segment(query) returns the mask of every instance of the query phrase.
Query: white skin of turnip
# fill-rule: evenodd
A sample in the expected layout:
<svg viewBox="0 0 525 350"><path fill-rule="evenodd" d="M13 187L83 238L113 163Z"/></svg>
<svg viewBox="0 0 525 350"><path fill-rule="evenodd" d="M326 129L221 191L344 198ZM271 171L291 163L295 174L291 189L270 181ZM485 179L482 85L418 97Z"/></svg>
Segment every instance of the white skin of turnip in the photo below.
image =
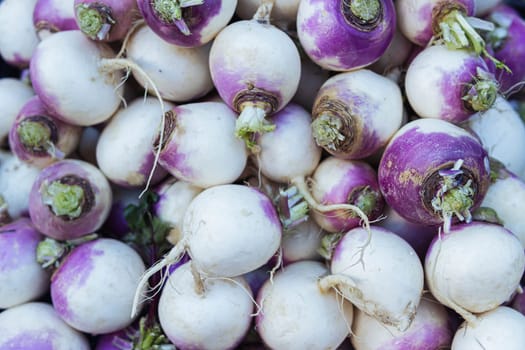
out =
<svg viewBox="0 0 525 350"><path fill-rule="evenodd" d="M63 319L74 328L87 333L102 334L119 330L131 324L133 320L130 316L134 291L145 269L144 263L138 253L126 244L114 239L101 238L96 241L87 243L92 245L89 251L79 256L69 255L75 257L74 261L66 258L59 269L53 277L51 288L53 304ZM55 299L54 291L60 291L60 299ZM74 249L85 249L82 244ZM84 267L77 265L88 264Z"/></svg>
<svg viewBox="0 0 525 350"><path fill-rule="evenodd" d="M466 124L467 128L475 133L479 138L483 146L491 157L496 159L502 163L507 169L523 179L525 179L525 159L519 150L525 149L525 125L516 111L509 102L499 95L492 107L484 112L477 113L470 118Z"/></svg>
<svg viewBox="0 0 525 350"><path fill-rule="evenodd" d="M401 331L406 330L410 325L413 319L423 291L424 274L422 265L416 253L410 245L396 234L379 227L371 226L371 237L363 228L356 228L347 232L339 242L334 251L331 262L331 275L322 278L320 282L322 289L335 288L357 308L374 317L383 323L393 326Z"/></svg>
<svg viewBox="0 0 525 350"><path fill-rule="evenodd" d="M351 340L355 350L379 350L383 349L396 350L414 349L423 350L435 350L450 345L452 338L452 334L449 328L447 311L444 307L433 299L427 299L423 296L419 305L414 319L410 326L406 331L402 332L391 326L384 325L372 317L359 310L356 311L352 328L352 335Z"/></svg>
<svg viewBox="0 0 525 350"><path fill-rule="evenodd" d="M140 186L144 185L153 164L152 144L157 133L162 116L160 112L161 108L158 99L151 97L145 98L137 98L126 107L119 110L104 128L98 139L96 153L97 163L101 171L112 181L118 184L130 186ZM168 173L159 166L156 170L157 182L162 176ZM172 103L164 102L164 112L174 107Z"/></svg>
<svg viewBox="0 0 525 350"><path fill-rule="evenodd" d="M312 134L310 113L298 105L292 103L287 105L284 109L274 115L275 130L260 135L257 139L257 144L261 150L253 156L263 175L276 182L289 183L293 178L308 176L314 171L320 161L321 153L321 148L316 144Z"/></svg>
<svg viewBox="0 0 525 350"><path fill-rule="evenodd" d="M7 205L7 211L12 220L28 214L29 200L29 196L33 183L40 172L40 169L36 167L23 162L11 153L5 152L5 156L0 163L0 195Z"/></svg>
<svg viewBox="0 0 525 350"><path fill-rule="evenodd" d="M31 61L31 75L35 90L47 107L61 119L75 125L87 126L94 125L109 119L121 104L120 72L105 72L100 61L104 58L113 57L114 53L109 46L91 41L80 30L70 30L56 33L40 43L37 47Z"/></svg>
<svg viewBox="0 0 525 350"><path fill-rule="evenodd" d="M155 34L148 26L141 26L129 39L126 49L127 57L132 61L139 65L155 84L162 97L166 100L181 102L189 101L203 96L213 88L208 62L210 44L193 48L183 48L168 43ZM154 92L149 81L145 79L143 74L138 74L134 72L134 76L139 83L151 93Z"/></svg>
<svg viewBox="0 0 525 350"><path fill-rule="evenodd" d="M322 263L311 261L301 261L289 265L284 269L277 272L272 280L267 280L259 292L257 298L262 308L256 320L256 329L266 344L273 349L335 349L343 342L350 332L353 316L353 305L346 301L342 301L340 296L333 290L323 291L318 287L318 279L327 274L328 270Z"/></svg>
<svg viewBox="0 0 525 350"><path fill-rule="evenodd" d="M144 287L147 283L149 277L166 266L177 262L187 250L192 259L196 273L203 277L231 277L238 276L258 268L266 263L278 250L281 240L281 224L269 198L254 188L242 185L227 184L212 187L204 190L193 199L185 213L182 227L183 237L166 256L149 269L142 278L135 297L135 305L141 302Z"/></svg>
<svg viewBox="0 0 525 350"><path fill-rule="evenodd" d="M22 68L27 67L35 49L39 42L33 23L33 11L37 0L4 0L0 5L0 30L3 34L0 38L0 54L5 61Z"/></svg>
<svg viewBox="0 0 525 350"><path fill-rule="evenodd" d="M316 224L314 220L308 220L288 229L283 235L281 245L283 262L289 263L301 260L316 260L322 258L318 252L318 251L321 246L321 240L325 232Z"/></svg>
<svg viewBox="0 0 525 350"><path fill-rule="evenodd" d="M159 320L162 328L167 337L180 349L233 349L242 339L250 326L254 306L252 294L248 285L242 277L228 278L213 278L202 281L196 280L192 270L192 262L188 262L173 271L163 287L158 307Z"/></svg>
<svg viewBox="0 0 525 350"><path fill-rule="evenodd" d="M24 104L35 94L33 90L30 86L19 79L6 77L1 79L0 80L0 142L6 139L10 129L18 113Z"/></svg>
<svg viewBox="0 0 525 350"><path fill-rule="evenodd" d="M428 288L438 301L444 305L453 309L468 322L476 322L473 313L480 313L492 309L509 300L518 289L520 280L525 268L525 256L522 245L517 237L499 225L483 223L472 223L453 226L449 234L438 236L429 249L425 261L425 272Z"/></svg>
<svg viewBox="0 0 525 350"><path fill-rule="evenodd" d="M30 302L9 309L0 313L0 333L2 336L0 339L0 348L8 349L17 348L35 349L72 350L91 350L87 337L83 334L72 328L63 321L57 314L51 305L43 302Z"/></svg>
<svg viewBox="0 0 525 350"><path fill-rule="evenodd" d="M469 324L465 321L456 332L452 342L451 350L522 350L525 346L525 316L515 310L508 307L503 306L479 315L475 324Z"/></svg>
<svg viewBox="0 0 525 350"><path fill-rule="evenodd" d="M236 114L223 102L198 102L178 106L173 109L175 122L175 127L171 135L165 139L167 144L162 150L159 164L177 178L188 182L198 187L205 188L221 184L225 184L233 182L240 176L246 165L248 154L243 141L234 136Z"/></svg>
<svg viewBox="0 0 525 350"><path fill-rule="evenodd" d="M480 206L492 209L496 211L498 217L502 222L503 226L509 230L518 237L525 249L525 218L523 214L523 203L525 203L525 182L514 176L509 176L504 178L499 178L490 184L486 194Z"/></svg>
<svg viewBox="0 0 525 350"><path fill-rule="evenodd" d="M172 244L176 244L180 240L182 233L182 224L185 212L191 202L196 195L200 193L202 189L184 181L179 181L174 178L170 178L164 182L156 192L160 196L159 200L155 205L155 215L160 219L171 226L170 234L167 238Z"/></svg>

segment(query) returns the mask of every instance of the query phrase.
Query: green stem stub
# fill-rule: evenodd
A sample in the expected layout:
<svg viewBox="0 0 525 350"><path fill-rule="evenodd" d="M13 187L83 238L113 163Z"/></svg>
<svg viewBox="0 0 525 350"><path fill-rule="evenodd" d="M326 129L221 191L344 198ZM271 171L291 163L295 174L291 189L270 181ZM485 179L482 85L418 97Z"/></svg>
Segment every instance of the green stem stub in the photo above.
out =
<svg viewBox="0 0 525 350"><path fill-rule="evenodd" d="M499 86L494 76L478 67L477 71L477 75L472 82L467 85L466 92L462 98L467 109L476 112L485 111L492 107L498 95Z"/></svg>
<svg viewBox="0 0 525 350"><path fill-rule="evenodd" d="M370 22L375 20L380 14L381 8L381 4L379 0L350 0L350 5L349 3L350 10L352 14L364 22Z"/></svg>
<svg viewBox="0 0 525 350"><path fill-rule="evenodd" d="M295 186L291 186L285 190L281 189L279 190L279 194L275 200L277 209L279 213L280 220L285 231L290 229L301 223L305 222L308 218L309 207L303 196Z"/></svg>
<svg viewBox="0 0 525 350"><path fill-rule="evenodd" d="M37 245L37 260L38 264L45 268L52 266L56 266L61 257L65 254L66 250L66 244L50 238L46 238Z"/></svg>
<svg viewBox="0 0 525 350"><path fill-rule="evenodd" d="M358 189L352 193L349 199L349 203L354 205L358 207L370 218L374 213L377 209L377 204L379 200L379 193L368 186ZM359 216L356 214L352 214L356 217Z"/></svg>
<svg viewBox="0 0 525 350"><path fill-rule="evenodd" d="M43 203L49 206L55 215L60 216L65 216L71 219L77 218L82 214L85 197L84 189L80 185L74 184L65 184L58 181L54 181L50 183L44 182L41 188L41 194Z"/></svg>
<svg viewBox="0 0 525 350"><path fill-rule="evenodd" d="M321 242L321 246L318 250L318 252L321 256L327 260L331 260L332 258L333 252L335 248L343 236L344 234L339 232L337 233L333 233L327 234L322 238Z"/></svg>
<svg viewBox="0 0 525 350"><path fill-rule="evenodd" d="M339 144L345 140L345 135L341 131L343 128L343 122L340 117L330 114L323 114L318 117L312 122L312 129L314 138L317 144L321 147L326 148L330 150L337 151Z"/></svg>
<svg viewBox="0 0 525 350"><path fill-rule="evenodd" d="M76 6L76 12L77 22L81 31L93 40L101 40L105 39L112 27L116 22L112 15L111 8L102 3L92 3L86 4L82 3Z"/></svg>
<svg viewBox="0 0 525 350"><path fill-rule="evenodd" d="M264 104L258 103L245 103L243 106L240 114L236 121L235 132L236 137L244 140L248 148L253 151L256 145L255 136L258 132L260 134L273 131L277 127L266 119L268 109Z"/></svg>
<svg viewBox="0 0 525 350"><path fill-rule="evenodd" d="M432 208L442 216L444 224L444 233L449 232L453 217L468 223L472 220L471 210L474 204L474 199L475 191L471 179L465 180L464 172L461 168L463 162L460 158L451 169L443 170L438 171L441 178L440 185L434 197L431 201Z"/></svg>
<svg viewBox="0 0 525 350"><path fill-rule="evenodd" d="M21 143L27 150L36 151L45 151L52 140L52 131L49 127L48 124L40 121L24 120L18 126L16 130Z"/></svg>
<svg viewBox="0 0 525 350"><path fill-rule="evenodd" d="M153 0L152 5L153 9L157 17L163 22L171 24L175 24L180 31L185 35L190 35L191 32L183 18L183 8L192 6L201 5L204 3L204 0Z"/></svg>

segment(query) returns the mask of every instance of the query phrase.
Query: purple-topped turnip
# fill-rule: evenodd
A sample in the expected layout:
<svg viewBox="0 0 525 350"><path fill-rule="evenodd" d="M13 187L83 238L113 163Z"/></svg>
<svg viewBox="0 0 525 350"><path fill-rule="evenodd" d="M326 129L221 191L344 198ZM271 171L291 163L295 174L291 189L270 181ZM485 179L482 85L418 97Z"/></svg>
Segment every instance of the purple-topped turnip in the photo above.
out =
<svg viewBox="0 0 525 350"><path fill-rule="evenodd" d="M211 278L200 280L194 276L194 263L190 261L175 269L168 278L162 290L158 307L159 322L166 335L177 348L182 350L199 349L235 349L248 332L251 323L254 306L252 294L250 288L242 276L231 278Z"/></svg>
<svg viewBox="0 0 525 350"><path fill-rule="evenodd" d="M496 59L487 51L485 39L475 30L479 29L489 31L494 29L494 24L473 17L475 9L475 0L397 0L396 4L397 16L400 30L409 40L420 46L425 47L431 42L437 40L443 43L448 49L468 49L478 55L483 55L502 68L508 68Z"/></svg>
<svg viewBox="0 0 525 350"><path fill-rule="evenodd" d="M319 252L322 245L322 239L326 232L313 220L309 219L283 231L282 242L281 240L282 257L282 261L285 266L291 263L304 260L321 260L322 257Z"/></svg>
<svg viewBox="0 0 525 350"><path fill-rule="evenodd" d="M159 164L177 178L202 188L207 188L212 186L234 182L242 173L246 165L248 153L243 142L234 136L235 123L237 115L224 102L196 102L174 107L165 114L165 129L160 131L155 143L155 148L160 148L159 159ZM162 144L160 142L160 134L164 132Z"/></svg>
<svg viewBox="0 0 525 350"><path fill-rule="evenodd" d="M241 115L237 119L235 134L245 140L249 146L253 144L253 134L271 131L274 127L265 117L272 115L285 107L295 94L300 80L301 62L297 48L291 38L285 33L269 23L269 16L271 9L271 4L263 3L252 19L234 22L223 29L215 39L212 45L210 53L210 68L212 79L217 90L224 102Z"/></svg>
<svg viewBox="0 0 525 350"><path fill-rule="evenodd" d="M361 161L344 160L333 157L326 157L318 166L313 174L311 188L312 196L320 203L325 205L338 204L350 204L360 208L370 221L376 220L382 213L384 205L384 201L377 182L377 173L369 164ZM358 226L362 218L351 212L339 210L320 212L314 211L312 215L316 222L324 229L329 232L345 232Z"/></svg>
<svg viewBox="0 0 525 350"><path fill-rule="evenodd" d="M396 29L396 18L393 0L379 0L357 1L332 0L326 1L306 0L300 2L297 17L297 32L302 46L304 50L312 60L322 67L334 71L346 71L353 70L367 66L378 60L391 43Z"/></svg>
<svg viewBox="0 0 525 350"><path fill-rule="evenodd" d="M489 44L494 53L494 57L506 65L511 71L500 70L495 73L501 85L501 89L506 95L521 88L525 79L525 66L523 62L525 58L525 20L518 12L506 5L501 5L491 10L486 19L494 23L496 28L486 35Z"/></svg>
<svg viewBox="0 0 525 350"><path fill-rule="evenodd" d="M402 332L395 328L387 325L382 324L372 317L361 311L357 310L352 328L352 335L351 340L355 350L381 350L385 349L394 350L405 350L409 349L426 350L431 350L444 349L450 346L452 339L452 333L449 327L448 320L448 315L445 308L428 295L423 295L414 318L409 328Z"/></svg>
<svg viewBox="0 0 525 350"><path fill-rule="evenodd" d="M339 73L326 81L318 92L312 113L313 120L312 124L313 134L317 144L336 157L346 159L361 159L371 155L384 146L401 125L403 116L403 103L400 88L396 83L385 77L366 69L352 72Z"/></svg>
<svg viewBox="0 0 525 350"><path fill-rule="evenodd" d="M152 150L152 144L157 132L162 116L159 112L161 108L157 99L152 97L146 98L138 98L130 102L126 108L119 109L105 126L97 142L96 151L96 156L98 167L110 181L120 186L131 187L144 186L153 167L154 157ZM167 171L160 167L157 167L151 180L152 185L158 183L167 175ZM170 103L164 101L164 110L167 111L175 106Z"/></svg>
<svg viewBox="0 0 525 350"><path fill-rule="evenodd" d="M67 325L58 315L54 309L50 304L42 302L30 302L10 308L0 313L0 343L0 348L4 349L45 350L91 350L87 336Z"/></svg>
<svg viewBox="0 0 525 350"><path fill-rule="evenodd" d="M43 168L70 155L76 148L79 142L82 129L78 126L69 124L58 119L49 114L38 96L34 96L23 106L11 127L9 135L9 143L11 151L21 160L36 167Z"/></svg>
<svg viewBox="0 0 525 350"><path fill-rule="evenodd" d="M6 77L0 79L0 116L1 114L0 123L0 144L4 144L7 139L11 126L23 105L32 97L36 94L30 86L19 79Z"/></svg>
<svg viewBox="0 0 525 350"><path fill-rule="evenodd" d="M327 274L329 269L320 262L308 261L301 261L289 265L283 270L278 271L273 278L266 281L258 293L257 299L262 308L256 318L256 329L267 346L273 349L336 349L350 333L353 317L353 306L349 302L341 300L334 290L322 291L318 285L318 279Z"/></svg>
<svg viewBox="0 0 525 350"><path fill-rule="evenodd" d="M401 331L407 330L413 320L423 292L424 274L422 265L416 253L410 245L397 235L381 227L371 226L371 234L362 228L355 228L347 232L343 236L336 244L331 255L331 274L320 278L319 282L322 290L334 288L339 292L356 307L382 323L393 327Z"/></svg>
<svg viewBox="0 0 525 350"><path fill-rule="evenodd" d="M8 308L31 301L38 299L49 290L49 273L41 267L37 261L36 249L38 244L43 238L42 234L38 232L28 218L21 218L11 223L4 225L0 228L0 269L0 309Z"/></svg>
<svg viewBox="0 0 525 350"><path fill-rule="evenodd" d="M38 36L41 40L56 32L67 30L75 30L79 29L75 18L74 8L73 4L75 0L37 0L33 14L33 22Z"/></svg>
<svg viewBox="0 0 525 350"><path fill-rule="evenodd" d="M450 50L442 45L434 45L426 48L418 54L408 67L405 80L406 95L410 105L420 117L442 119L456 124L466 120L476 112L485 111L493 105L496 99L499 87L496 78L490 72L483 59L465 50Z"/></svg>
<svg viewBox="0 0 525 350"><path fill-rule="evenodd" d="M467 222L471 221L471 211L478 207L486 192L490 180L488 156L478 139L460 127L440 119L418 119L405 124L393 137L385 149L378 168L378 179L381 191L387 203L398 213L409 221L426 225L436 225L443 224L446 232L454 219Z"/></svg>
<svg viewBox="0 0 525 350"><path fill-rule="evenodd" d="M51 298L55 309L61 318L72 327L86 333L99 334L107 333L119 330L131 324L133 320L130 316L134 292L145 269L145 265L137 252L123 242L114 239L100 238L77 246L65 257L51 279Z"/></svg>
<svg viewBox="0 0 525 350"><path fill-rule="evenodd" d="M525 270L525 256L522 244L517 237L500 225L478 222L454 225L449 232L436 236L429 249L425 261L425 271L428 288L435 298L442 304L454 310L459 314L469 323L475 326L476 314L491 310L510 300L520 287L520 280Z"/></svg>
<svg viewBox="0 0 525 350"><path fill-rule="evenodd" d="M39 43L31 60L30 71L33 87L49 112L60 119L71 124L85 126L94 125L109 119L119 106L121 102L121 73L102 65L102 59L115 56L113 50L103 43L95 42L89 39L80 30L60 31Z"/></svg>
<svg viewBox="0 0 525 350"><path fill-rule="evenodd" d="M39 41L32 19L33 13L37 0L3 0L0 4L0 32L3 33L0 37L0 54L5 61L10 64L19 68L27 68L37 46Z"/></svg>
<svg viewBox="0 0 525 350"><path fill-rule="evenodd" d="M221 278L238 276L256 269L265 264L278 250L281 240L282 228L277 213L270 199L257 189L243 185L231 184L213 186L204 190L193 199L186 211L183 222L183 237L173 248L170 252L148 270L142 278L136 293L134 305L138 306L142 301L149 278L161 270L179 261L186 251L190 254L195 273L202 278L213 277ZM132 315L137 311L135 307Z"/></svg>
<svg viewBox="0 0 525 350"><path fill-rule="evenodd" d="M172 101L180 102L194 100L203 96L213 89L213 85L209 69L209 53L211 44L190 48L180 47L170 44L158 36L147 26L142 26L129 37L126 48L126 57L140 66L154 83L162 98ZM144 75L133 71L133 75L140 85L152 93L154 92L149 80L145 79Z"/></svg>
<svg viewBox="0 0 525 350"><path fill-rule="evenodd" d="M112 201L112 192L108 181L100 170L89 163L78 160L66 159L52 164L42 170L36 179L31 190L29 202L29 214L36 228L47 236L60 240L73 239L94 232L100 228L108 216Z"/></svg>
<svg viewBox="0 0 525 350"><path fill-rule="evenodd" d="M74 0L74 14L79 29L92 40L110 42L121 40L125 37L135 22L141 18L138 8L136 0Z"/></svg>
<svg viewBox="0 0 525 350"><path fill-rule="evenodd" d="M183 47L194 47L203 45L209 42L226 26L233 16L237 4L237 0L137 0L138 7L147 25L159 36L164 40L172 44Z"/></svg>

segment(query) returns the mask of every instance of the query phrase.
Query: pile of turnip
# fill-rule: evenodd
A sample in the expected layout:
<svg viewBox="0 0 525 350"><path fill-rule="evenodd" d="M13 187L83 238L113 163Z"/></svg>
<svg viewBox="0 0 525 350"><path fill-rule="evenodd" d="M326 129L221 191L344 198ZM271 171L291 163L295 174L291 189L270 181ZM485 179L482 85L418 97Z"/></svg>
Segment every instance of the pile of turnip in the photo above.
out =
<svg viewBox="0 0 525 350"><path fill-rule="evenodd" d="M525 156L525 7L520 1L487 0L0 0L0 349L84 350L302 349L375 350L525 350Z"/></svg>

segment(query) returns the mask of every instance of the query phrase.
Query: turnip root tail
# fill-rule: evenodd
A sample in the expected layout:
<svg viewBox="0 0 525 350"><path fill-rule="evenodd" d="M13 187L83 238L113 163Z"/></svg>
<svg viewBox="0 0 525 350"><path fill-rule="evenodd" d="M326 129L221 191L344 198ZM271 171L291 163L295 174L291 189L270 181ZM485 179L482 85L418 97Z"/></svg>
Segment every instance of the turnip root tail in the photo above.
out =
<svg viewBox="0 0 525 350"><path fill-rule="evenodd" d="M145 23L144 19L140 19L135 22L126 34L122 42L121 48L120 49L116 56L116 58L123 58L125 54L127 49L128 43L131 37L136 31L138 28L145 24Z"/></svg>
<svg viewBox="0 0 525 350"><path fill-rule="evenodd" d="M326 292L332 288L342 295L358 308L383 323L394 327L401 331L405 331L410 325L415 316L417 306L410 303L406 306L402 315L393 315L388 310L380 309L380 305L377 305L374 301L365 299L366 297L358 287L356 283L351 277L340 274L334 274L323 277L318 280L318 286L322 292Z"/></svg>
<svg viewBox="0 0 525 350"><path fill-rule="evenodd" d="M317 211L322 213L335 210L347 210L351 211L355 213L361 218L364 227L368 234L368 238L366 242L360 247L361 251L361 259L364 253L364 249L370 244L372 234L370 228L370 221L365 213L357 206L350 204L329 204L327 205L318 203L311 194L307 184L304 177L297 177L291 180L291 182L297 188L308 204L311 208Z"/></svg>
<svg viewBox="0 0 525 350"><path fill-rule="evenodd" d="M274 2L274 0L263 0L261 4L258 8L256 12L252 18L260 23L269 24L270 22L270 18L271 12L273 8Z"/></svg>
<svg viewBox="0 0 525 350"><path fill-rule="evenodd" d="M131 70L143 76L151 86L155 96L159 101L162 116L161 120L158 146L155 152L155 156L152 168L149 174L145 187L138 197L141 198L149 189L153 176L158 164L161 148L164 143L165 115L165 109L164 102L159 91L156 86L156 85L143 69L137 64L127 59L119 58L115 58L113 59L102 59L100 63L100 69L105 72L108 72L114 70L124 69L128 71Z"/></svg>
<svg viewBox="0 0 525 350"><path fill-rule="evenodd" d="M186 245L185 240L181 240L178 244L174 246L168 254L167 254L160 260L153 265L144 273L139 282L134 296L131 314L132 318L136 316L140 304L146 300L150 299L160 292L165 281L169 276L169 270L162 273L160 280L156 285L151 287L148 289L148 282L151 277L160 271L176 263L181 260L186 250ZM147 295L150 291L154 292L152 296Z"/></svg>

